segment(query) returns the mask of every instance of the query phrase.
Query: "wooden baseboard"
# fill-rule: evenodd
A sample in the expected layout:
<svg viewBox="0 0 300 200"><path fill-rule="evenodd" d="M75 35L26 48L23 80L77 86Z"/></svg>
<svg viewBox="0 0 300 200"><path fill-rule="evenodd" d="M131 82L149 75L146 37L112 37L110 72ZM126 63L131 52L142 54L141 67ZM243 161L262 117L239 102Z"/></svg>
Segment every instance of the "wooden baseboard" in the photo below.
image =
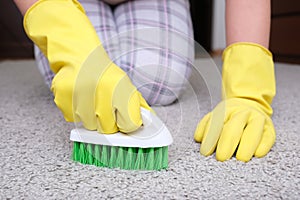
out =
<svg viewBox="0 0 300 200"><path fill-rule="evenodd" d="M212 51L211 50L210 55L213 57L221 57L223 53L224 49L217 49Z"/></svg>

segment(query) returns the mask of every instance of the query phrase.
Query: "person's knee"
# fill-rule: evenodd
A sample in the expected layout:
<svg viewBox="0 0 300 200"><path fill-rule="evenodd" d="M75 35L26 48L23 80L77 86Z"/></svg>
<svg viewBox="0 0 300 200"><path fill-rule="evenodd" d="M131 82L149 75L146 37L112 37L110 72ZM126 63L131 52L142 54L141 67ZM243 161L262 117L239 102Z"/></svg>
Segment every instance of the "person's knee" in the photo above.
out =
<svg viewBox="0 0 300 200"><path fill-rule="evenodd" d="M163 87L159 90L161 91L154 91L148 92L150 91L145 91L141 90L141 92L150 106L156 105L160 106L164 106L169 105L175 102L179 97L183 90L183 88L179 91L175 91L169 88ZM157 87L154 85L150 85L150 87Z"/></svg>
<svg viewBox="0 0 300 200"><path fill-rule="evenodd" d="M178 99L183 92L190 76L191 68L190 64L186 63L182 63L176 64L170 67L155 65L144 66L134 69L129 75L134 83L145 99L150 105L168 105L172 103Z"/></svg>

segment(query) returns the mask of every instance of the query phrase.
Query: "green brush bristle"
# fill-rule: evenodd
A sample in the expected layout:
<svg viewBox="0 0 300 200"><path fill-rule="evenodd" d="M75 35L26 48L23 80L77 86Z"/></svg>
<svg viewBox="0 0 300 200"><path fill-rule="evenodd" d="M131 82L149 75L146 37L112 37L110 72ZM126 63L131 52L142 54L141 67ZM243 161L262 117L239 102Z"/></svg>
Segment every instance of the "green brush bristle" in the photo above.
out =
<svg viewBox="0 0 300 200"><path fill-rule="evenodd" d="M126 169L130 169L134 168L131 166L133 165L135 160L134 158L135 154L134 153L133 148L129 147L126 153L125 163L124 167L125 166L124 168Z"/></svg>
<svg viewBox="0 0 300 200"><path fill-rule="evenodd" d="M72 159L79 162L83 164L88 164L97 166L102 167L117 168L131 170L157 170L166 169L168 166L168 146L162 147L149 148L127 147L117 147L113 146L97 145L87 144L79 142L74 142L74 146L73 150Z"/></svg>
<svg viewBox="0 0 300 200"><path fill-rule="evenodd" d="M139 148L138 151L134 167L136 169L145 169L145 163L143 149L141 148Z"/></svg>
<svg viewBox="0 0 300 200"><path fill-rule="evenodd" d="M125 152L124 147L118 147L118 152L116 161L115 165L116 167L119 166L123 166L124 164L124 158Z"/></svg>
<svg viewBox="0 0 300 200"><path fill-rule="evenodd" d="M79 161L80 160L80 156L79 152L80 144L79 142L74 142L73 151L73 160L75 161Z"/></svg>
<svg viewBox="0 0 300 200"><path fill-rule="evenodd" d="M79 158L79 162L84 163L82 164L86 164L86 153L85 149L86 151L85 144L84 143L80 143L79 154L80 155Z"/></svg>
<svg viewBox="0 0 300 200"><path fill-rule="evenodd" d="M87 163L93 163L94 161L93 153L93 149L92 144L87 144L87 150L86 148L87 152Z"/></svg>
<svg viewBox="0 0 300 200"><path fill-rule="evenodd" d="M97 145L94 145L94 165L99 166L101 166L102 165L100 161L100 157L101 159L100 154L101 156L100 151L101 153L100 148L102 146Z"/></svg>
<svg viewBox="0 0 300 200"><path fill-rule="evenodd" d="M146 150L148 150L148 151L146 155L146 164L145 168L148 170L152 169L156 169L154 167L154 148L150 148Z"/></svg>
<svg viewBox="0 0 300 200"><path fill-rule="evenodd" d="M114 168L115 166L115 164L117 156L117 148L119 147L111 147L110 149L110 153L109 166L110 168Z"/></svg>
<svg viewBox="0 0 300 200"><path fill-rule="evenodd" d="M163 148L162 151L162 166L166 166L167 168L168 164L168 146L163 146L165 147L161 147Z"/></svg>
<svg viewBox="0 0 300 200"><path fill-rule="evenodd" d="M104 166L108 166L109 158L108 160L109 154L109 146L102 146L101 157L100 161Z"/></svg>
<svg viewBox="0 0 300 200"><path fill-rule="evenodd" d="M154 168L157 169L162 165L162 148L156 148L155 153L156 155L154 157L155 161L154 159Z"/></svg>

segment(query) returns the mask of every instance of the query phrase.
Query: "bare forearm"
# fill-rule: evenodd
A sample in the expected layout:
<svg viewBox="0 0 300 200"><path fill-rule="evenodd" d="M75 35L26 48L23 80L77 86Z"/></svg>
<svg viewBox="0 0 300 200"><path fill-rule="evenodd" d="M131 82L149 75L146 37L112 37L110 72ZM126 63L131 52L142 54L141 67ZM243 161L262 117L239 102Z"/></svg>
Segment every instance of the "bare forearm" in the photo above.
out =
<svg viewBox="0 0 300 200"><path fill-rule="evenodd" d="M23 16L29 8L36 2L39 0L14 0L15 3L22 14Z"/></svg>
<svg viewBox="0 0 300 200"><path fill-rule="evenodd" d="M226 0L226 41L227 45L238 42L250 42L257 43L268 48L269 44L270 24L270 0Z"/></svg>

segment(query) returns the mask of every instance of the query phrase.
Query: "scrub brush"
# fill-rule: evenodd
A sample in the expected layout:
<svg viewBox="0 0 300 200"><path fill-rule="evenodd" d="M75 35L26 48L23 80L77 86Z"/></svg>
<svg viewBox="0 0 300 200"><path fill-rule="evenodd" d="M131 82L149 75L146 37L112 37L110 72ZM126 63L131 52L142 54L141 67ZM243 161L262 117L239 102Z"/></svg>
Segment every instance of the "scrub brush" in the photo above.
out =
<svg viewBox="0 0 300 200"><path fill-rule="evenodd" d="M95 131L90 131L83 128L76 128L71 131L70 140L74 142L72 159L83 164L88 164L102 167L126 169L127 170L157 170L166 169L168 166L168 147L173 141L172 137L169 131L162 121L154 114L147 110L142 108L141 111L143 122L143 126L136 131L132 133L127 134L119 132L115 134L102 134Z"/></svg>

